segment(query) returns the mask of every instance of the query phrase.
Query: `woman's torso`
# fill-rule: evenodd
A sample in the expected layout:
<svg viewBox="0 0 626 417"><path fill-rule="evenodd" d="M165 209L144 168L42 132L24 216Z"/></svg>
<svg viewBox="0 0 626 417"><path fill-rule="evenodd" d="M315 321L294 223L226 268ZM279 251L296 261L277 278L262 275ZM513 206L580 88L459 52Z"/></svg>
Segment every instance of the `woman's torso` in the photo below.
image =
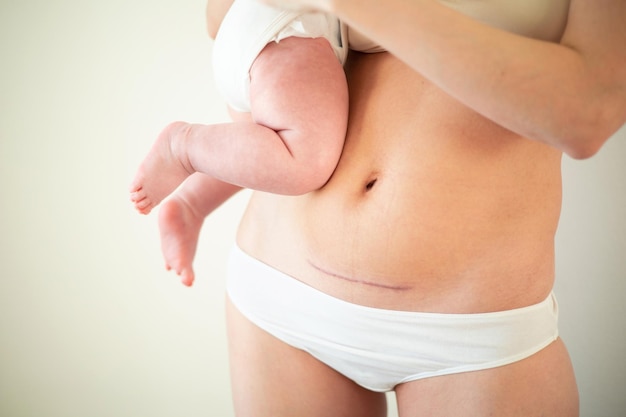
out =
<svg viewBox="0 0 626 417"><path fill-rule="evenodd" d="M350 91L350 125L341 159L332 177L322 189L304 196L291 197L254 193L239 229L238 243L246 252L295 278L336 297L359 304L391 309L459 313L504 310L540 302L552 289L554 270L554 235L557 226L561 202L560 152L506 130L460 104L388 53L365 54L353 53L346 67ZM561 21L558 34L553 29L549 39L557 42L564 25ZM460 3L478 5L487 1L468 0Z"/></svg>

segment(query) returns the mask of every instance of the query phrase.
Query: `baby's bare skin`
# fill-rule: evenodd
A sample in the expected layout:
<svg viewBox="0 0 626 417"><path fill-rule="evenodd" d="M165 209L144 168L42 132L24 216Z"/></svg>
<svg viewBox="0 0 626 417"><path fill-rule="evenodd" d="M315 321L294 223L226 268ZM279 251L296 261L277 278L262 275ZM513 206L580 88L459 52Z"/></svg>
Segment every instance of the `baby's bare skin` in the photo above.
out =
<svg viewBox="0 0 626 417"><path fill-rule="evenodd" d="M195 274L193 268L193 261L196 251L200 231L204 220L204 216L198 216L191 205L178 196L174 196L163 204L160 210L158 219L162 252L166 263L166 269L175 271L181 278L183 284L187 286L192 286L195 278Z"/></svg>
<svg viewBox="0 0 626 417"><path fill-rule="evenodd" d="M139 213L147 214L180 186L180 191L160 216L162 247L167 266L175 270L189 286L193 280L192 262L202 217L207 215L240 187L288 195L300 195L320 188L332 174L341 153L347 123L348 99L346 82L342 67L326 39L288 38L278 43L271 43L260 54L251 69L251 114L236 114L233 123L203 125L175 122L165 128L140 166L130 188L131 200ZM185 182L194 173L204 174L206 178ZM188 197L209 192L214 196L206 199Z"/></svg>
<svg viewBox="0 0 626 417"><path fill-rule="evenodd" d="M190 176L180 190L162 204L160 208L158 220L161 242L162 253L166 264L166 269L175 271L181 278L183 284L189 286L193 284L195 277L193 262L201 228L206 217L241 188L230 184L224 183L204 174L197 173Z"/></svg>
<svg viewBox="0 0 626 417"><path fill-rule="evenodd" d="M169 125L161 132L148 154L140 166L130 188L131 196L131 201L135 204L135 208L142 214L147 214L166 197L174 191L194 170L190 165L183 149L181 149L182 141L180 137L181 131L187 128L187 124L180 122Z"/></svg>
<svg viewBox="0 0 626 417"><path fill-rule="evenodd" d="M131 198L139 212L146 214L172 192L193 172L201 172L223 181L252 189L287 195L299 195L320 188L332 174L341 152L347 123L347 86L341 65L325 39L288 38L277 44L273 43L267 46L253 65L251 72L251 98L253 122L239 122L210 125L189 124L180 122L171 124L163 131L142 163L130 188Z"/></svg>

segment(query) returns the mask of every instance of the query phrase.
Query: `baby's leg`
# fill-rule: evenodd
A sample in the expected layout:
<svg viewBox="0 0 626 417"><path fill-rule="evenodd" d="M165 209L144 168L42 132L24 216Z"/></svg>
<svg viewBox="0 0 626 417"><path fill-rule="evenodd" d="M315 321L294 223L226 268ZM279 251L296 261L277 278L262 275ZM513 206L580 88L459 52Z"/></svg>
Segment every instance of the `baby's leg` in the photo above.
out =
<svg viewBox="0 0 626 417"><path fill-rule="evenodd" d="M147 214L164 198L172 192L190 175L194 172L184 161L185 150L181 149L182 141L177 139L189 125L180 121L169 125L160 133L148 154L142 162L130 187L131 199L138 211L143 214Z"/></svg>
<svg viewBox="0 0 626 417"><path fill-rule="evenodd" d="M342 150L348 121L348 89L344 71L329 42L323 38L307 38L291 37L278 42L268 44L253 64L250 74L251 78L250 90L252 115L254 121L275 130L291 158L275 168L283 175L288 175L288 181L296 186L293 195L315 190L324 185L334 171Z"/></svg>
<svg viewBox="0 0 626 417"><path fill-rule="evenodd" d="M184 285L191 286L194 279L193 263L200 231L205 217L209 214L241 188L225 183L203 174L197 173L190 176L170 199L164 202L160 209L158 218L161 242L161 247L167 270L173 269L181 278Z"/></svg>
<svg viewBox="0 0 626 417"><path fill-rule="evenodd" d="M212 125L194 125L175 123L165 129L140 167L131 187L131 199L140 212L147 213L195 171L204 173L226 182L253 189L282 194L296 195L312 191L322 186L332 174L341 153L347 124L348 98L346 79L342 68L326 39L288 38L278 43L270 43L258 57L251 70L251 102L253 122L242 122Z"/></svg>

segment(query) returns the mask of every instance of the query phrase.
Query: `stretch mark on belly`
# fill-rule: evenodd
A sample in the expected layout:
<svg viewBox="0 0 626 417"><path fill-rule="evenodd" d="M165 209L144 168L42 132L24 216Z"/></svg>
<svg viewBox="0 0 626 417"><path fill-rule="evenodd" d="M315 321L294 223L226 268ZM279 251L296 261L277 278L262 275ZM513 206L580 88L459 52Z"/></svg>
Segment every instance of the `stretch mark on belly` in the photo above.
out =
<svg viewBox="0 0 626 417"><path fill-rule="evenodd" d="M314 268L319 271L329 276L336 278L354 283L386 289L396 291L404 291L409 290L413 287L406 285L391 285L362 280L345 276L332 272L323 269L315 264L309 260L309 264Z"/></svg>

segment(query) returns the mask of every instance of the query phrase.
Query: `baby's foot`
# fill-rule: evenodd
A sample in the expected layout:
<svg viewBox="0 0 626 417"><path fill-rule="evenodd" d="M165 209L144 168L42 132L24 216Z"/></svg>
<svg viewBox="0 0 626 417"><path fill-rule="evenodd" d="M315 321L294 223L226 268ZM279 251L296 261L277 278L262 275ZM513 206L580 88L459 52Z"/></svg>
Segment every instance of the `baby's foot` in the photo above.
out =
<svg viewBox="0 0 626 417"><path fill-rule="evenodd" d="M164 203L161 207L158 220L160 232L162 253L165 259L167 269L175 271L181 278L184 285L191 286L194 280L194 273L192 265L195 254L200 231L204 218L196 214L191 206L182 198L176 195Z"/></svg>
<svg viewBox="0 0 626 417"><path fill-rule="evenodd" d="M132 202L140 213L147 214L166 197L176 189L191 173L185 166L175 151L175 146L178 145L176 136L186 124L182 123L173 123L163 130L140 166L130 188Z"/></svg>

